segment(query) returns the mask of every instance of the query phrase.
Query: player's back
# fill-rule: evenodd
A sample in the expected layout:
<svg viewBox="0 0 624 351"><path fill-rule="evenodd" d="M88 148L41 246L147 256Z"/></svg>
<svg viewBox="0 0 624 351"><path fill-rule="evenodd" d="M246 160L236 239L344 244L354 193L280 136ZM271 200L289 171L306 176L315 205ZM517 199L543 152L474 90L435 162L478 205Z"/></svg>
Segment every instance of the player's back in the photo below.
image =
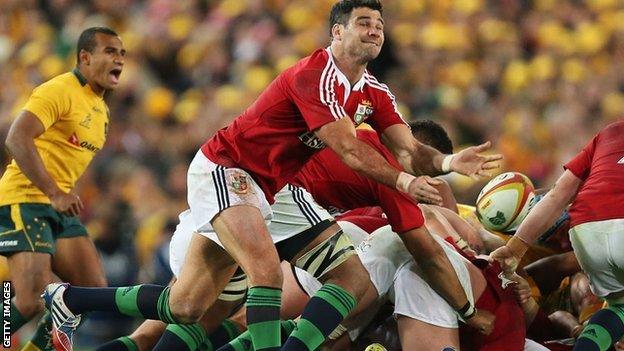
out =
<svg viewBox="0 0 624 351"><path fill-rule="evenodd" d="M572 219L571 227L586 222L620 218L624 218L624 206L613 206L624 203L624 120L609 125L599 132L593 140L583 150L578 156L565 166L583 181L570 210L570 215Z"/></svg>

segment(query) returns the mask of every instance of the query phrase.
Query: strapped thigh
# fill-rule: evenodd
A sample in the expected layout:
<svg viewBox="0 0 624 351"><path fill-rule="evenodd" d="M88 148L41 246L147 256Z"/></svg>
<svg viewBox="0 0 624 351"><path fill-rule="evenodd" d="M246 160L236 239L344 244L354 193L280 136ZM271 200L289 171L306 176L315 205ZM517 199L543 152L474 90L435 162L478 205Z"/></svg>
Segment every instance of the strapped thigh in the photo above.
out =
<svg viewBox="0 0 624 351"><path fill-rule="evenodd" d="M295 265L309 273L317 279L341 264L347 260L351 256L356 254L354 246L348 236L341 230L323 241L296 260Z"/></svg>

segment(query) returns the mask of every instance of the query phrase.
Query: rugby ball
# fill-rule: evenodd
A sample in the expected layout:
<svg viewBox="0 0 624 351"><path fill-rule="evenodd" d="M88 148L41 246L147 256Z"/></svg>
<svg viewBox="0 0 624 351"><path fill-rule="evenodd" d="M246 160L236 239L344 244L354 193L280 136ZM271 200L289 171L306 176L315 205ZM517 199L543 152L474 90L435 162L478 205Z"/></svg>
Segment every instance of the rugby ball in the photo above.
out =
<svg viewBox="0 0 624 351"><path fill-rule="evenodd" d="M508 232L515 231L527 215L534 204L535 200L534 186L528 177L523 174L516 172L507 172L497 176L487 183L478 195L476 203L476 214L480 222L488 229L498 231Z"/></svg>

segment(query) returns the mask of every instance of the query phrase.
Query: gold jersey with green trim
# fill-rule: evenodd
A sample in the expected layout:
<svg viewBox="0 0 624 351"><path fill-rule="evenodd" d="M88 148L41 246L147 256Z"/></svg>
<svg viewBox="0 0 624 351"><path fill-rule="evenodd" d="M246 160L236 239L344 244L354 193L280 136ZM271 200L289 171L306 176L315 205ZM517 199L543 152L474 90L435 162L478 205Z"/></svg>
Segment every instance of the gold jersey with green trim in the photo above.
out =
<svg viewBox="0 0 624 351"><path fill-rule="evenodd" d="M109 123L109 112L103 98L95 94L79 71L75 68L73 71L57 76L35 88L25 105L24 109L34 114L41 122L46 130L38 137L33 141L47 171L63 191L70 191L98 151L102 148L105 142ZM49 199L23 173L13 159L0 180L0 206L18 203L50 203Z"/></svg>

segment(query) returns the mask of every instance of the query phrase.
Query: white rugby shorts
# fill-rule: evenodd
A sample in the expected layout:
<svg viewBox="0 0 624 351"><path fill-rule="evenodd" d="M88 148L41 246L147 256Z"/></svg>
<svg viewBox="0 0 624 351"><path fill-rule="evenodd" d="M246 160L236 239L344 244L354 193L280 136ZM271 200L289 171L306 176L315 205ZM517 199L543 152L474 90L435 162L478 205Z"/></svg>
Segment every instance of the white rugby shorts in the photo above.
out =
<svg viewBox="0 0 624 351"><path fill-rule="evenodd" d="M380 296L388 295L389 300L395 304L395 315L401 315L434 325L447 328L458 328L459 314L424 280L424 274L405 247L400 237L387 226L377 230L370 238L358 247L358 252L363 264L369 272L372 281ZM465 259L451 246L438 236L433 235L434 239L440 244L454 269L469 301L474 305L474 299L468 269L465 264L471 264Z"/></svg>
<svg viewBox="0 0 624 351"><path fill-rule="evenodd" d="M624 219L612 219L601 221L582 223L570 229L569 233L574 252L582 268L588 275L592 292L598 296L604 298L610 294L624 291Z"/></svg>
<svg viewBox="0 0 624 351"><path fill-rule="evenodd" d="M260 187L246 171L238 168L227 168L214 163L206 158L201 149L190 164L188 174L188 202L194 231L208 238L223 247L211 225L212 219L220 212L229 207L239 205L250 205L258 208L267 223L272 238L274 243L280 242L306 230L324 220L333 218L329 213L315 202L312 197L305 189L290 185L285 186L275 197L275 202L272 207L266 199L265 195Z"/></svg>

